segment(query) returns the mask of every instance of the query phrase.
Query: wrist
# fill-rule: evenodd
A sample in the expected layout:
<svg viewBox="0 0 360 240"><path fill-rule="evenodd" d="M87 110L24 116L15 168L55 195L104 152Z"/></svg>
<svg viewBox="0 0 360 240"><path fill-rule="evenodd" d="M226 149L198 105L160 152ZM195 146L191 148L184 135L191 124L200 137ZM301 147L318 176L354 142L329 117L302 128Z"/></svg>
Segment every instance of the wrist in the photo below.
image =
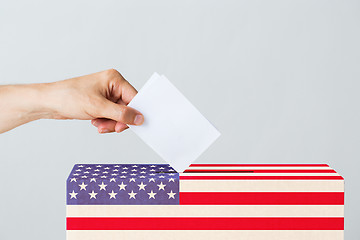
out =
<svg viewBox="0 0 360 240"><path fill-rule="evenodd" d="M18 92L17 95L23 98L18 102L23 102L23 104L20 104L18 109L20 113L23 113L23 117L28 121L31 121L41 119L47 119L52 118L52 111L48 103L50 98L48 97L49 93L49 89L51 89L51 83L43 83L39 84L35 84L23 85L14 86Z"/></svg>
<svg viewBox="0 0 360 240"><path fill-rule="evenodd" d="M62 82L54 82L52 83L48 83L36 84L30 85L33 91L32 93L31 93L34 99L32 113L38 119L64 119L60 112L61 107L64 100L62 96L64 91Z"/></svg>
<svg viewBox="0 0 360 240"><path fill-rule="evenodd" d="M13 96L20 96L24 99L15 99L16 102L20 102L17 108L15 108L18 114L22 115L22 119L27 122L28 122L40 119L52 119L57 118L57 112L55 108L56 104L54 103L57 102L56 97L54 97L56 89L54 85L56 83L42 83L38 84L18 85L8 86L18 93Z"/></svg>

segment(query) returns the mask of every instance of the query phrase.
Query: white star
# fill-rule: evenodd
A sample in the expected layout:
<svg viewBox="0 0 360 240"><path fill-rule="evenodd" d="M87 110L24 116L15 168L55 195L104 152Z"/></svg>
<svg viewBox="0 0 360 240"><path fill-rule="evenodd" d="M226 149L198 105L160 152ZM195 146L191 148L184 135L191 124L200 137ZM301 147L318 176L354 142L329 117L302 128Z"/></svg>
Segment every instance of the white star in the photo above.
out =
<svg viewBox="0 0 360 240"><path fill-rule="evenodd" d="M135 182L135 178L130 178L130 181L128 182L133 182L131 181Z"/></svg>
<svg viewBox="0 0 360 240"><path fill-rule="evenodd" d="M83 176L80 178L87 178L87 176Z"/></svg>
<svg viewBox="0 0 360 240"><path fill-rule="evenodd" d="M174 182L176 180L173 178L169 178L169 182Z"/></svg>
<svg viewBox="0 0 360 240"><path fill-rule="evenodd" d="M114 176L117 176L119 174L114 173L110 175Z"/></svg>
<svg viewBox="0 0 360 240"><path fill-rule="evenodd" d="M140 178L145 178L145 176L140 176Z"/></svg>
<svg viewBox="0 0 360 240"><path fill-rule="evenodd" d="M128 193L130 197L129 198L129 199L134 198L132 199L136 199L135 196L137 193L134 193L133 191L130 193Z"/></svg>
<svg viewBox="0 0 360 240"><path fill-rule="evenodd" d="M72 175L76 176L79 176L81 174L76 173Z"/></svg>
<svg viewBox="0 0 360 240"><path fill-rule="evenodd" d="M80 186L80 192L82 190L86 190L86 187L89 185L84 184L84 182L78 186Z"/></svg>
<svg viewBox="0 0 360 240"><path fill-rule="evenodd" d="M101 170L97 169L96 168L95 172L99 172Z"/></svg>
<svg viewBox="0 0 360 240"><path fill-rule="evenodd" d="M177 193L173 193L171 189L171 192L166 194L170 195L169 196L169 200L171 198L175 199L175 194Z"/></svg>
<svg viewBox="0 0 360 240"><path fill-rule="evenodd" d="M118 168L120 166L118 165L114 166L114 167Z"/></svg>
<svg viewBox="0 0 360 240"><path fill-rule="evenodd" d="M153 198L154 199L155 199L155 195L158 193L154 193L152 189L151 192L147 193L149 195L149 199Z"/></svg>
<svg viewBox="0 0 360 240"><path fill-rule="evenodd" d="M91 167L87 167L86 169L91 169Z"/></svg>
<svg viewBox="0 0 360 240"><path fill-rule="evenodd" d="M96 182L96 179L95 178L91 178L90 181L91 183L92 181Z"/></svg>
<svg viewBox="0 0 360 240"><path fill-rule="evenodd" d="M127 167L123 167L122 169L129 169Z"/></svg>
<svg viewBox="0 0 360 240"><path fill-rule="evenodd" d="M167 186L161 182L161 183L157 185L159 188L159 190L165 190L165 186Z"/></svg>
<svg viewBox="0 0 360 240"><path fill-rule="evenodd" d="M163 175L159 176L159 178L166 178L164 177L166 176Z"/></svg>
<svg viewBox="0 0 360 240"><path fill-rule="evenodd" d="M172 169L170 169L167 171L174 172L174 170Z"/></svg>
<svg viewBox="0 0 360 240"><path fill-rule="evenodd" d="M157 175L153 173L149 174L151 176Z"/></svg>
<svg viewBox="0 0 360 240"><path fill-rule="evenodd" d="M135 173L133 173L129 175L133 176L136 176L138 174Z"/></svg>
<svg viewBox="0 0 360 240"><path fill-rule="evenodd" d="M112 181L116 182L115 178L111 178L110 181L111 183Z"/></svg>
<svg viewBox="0 0 360 240"><path fill-rule="evenodd" d="M108 185L105 185L102 181L102 184L98 185L100 188L100 190L106 190L106 186Z"/></svg>
<svg viewBox="0 0 360 240"><path fill-rule="evenodd" d="M95 173L91 175L95 176L98 176L100 174Z"/></svg>
<svg viewBox="0 0 360 240"><path fill-rule="evenodd" d="M120 176L120 178L126 178L126 176Z"/></svg>
<svg viewBox="0 0 360 240"><path fill-rule="evenodd" d="M94 190L90 193L89 192L90 198L91 199L93 198L96 199L96 195L99 193L95 193Z"/></svg>
<svg viewBox="0 0 360 240"><path fill-rule="evenodd" d="M139 167L137 165L133 165L132 167Z"/></svg>
<svg viewBox="0 0 360 240"><path fill-rule="evenodd" d="M117 193L115 193L112 189L112 192L107 194L111 195L110 196L110 200L112 198L116 199L116 197Z"/></svg>
<svg viewBox="0 0 360 240"><path fill-rule="evenodd" d="M140 174L146 174L146 172L145 171L141 171Z"/></svg>
<svg viewBox="0 0 360 240"><path fill-rule="evenodd" d="M101 165L97 165L96 167L101 167Z"/></svg>
<svg viewBox="0 0 360 240"><path fill-rule="evenodd" d="M71 177L70 182L74 182L72 181L76 182L76 178L72 178Z"/></svg>
<svg viewBox="0 0 360 240"><path fill-rule="evenodd" d="M101 178L106 178L105 174L104 176L101 176Z"/></svg>
<svg viewBox="0 0 360 240"><path fill-rule="evenodd" d="M137 170L136 169L132 169L131 171L136 172Z"/></svg>
<svg viewBox="0 0 360 240"><path fill-rule="evenodd" d="M74 198L77 199L76 196L78 193L75 193L73 189L72 193L69 193L71 197L70 198L70 199Z"/></svg>
<svg viewBox="0 0 360 240"><path fill-rule="evenodd" d="M125 174L128 172L126 171L121 172L124 174Z"/></svg>
<svg viewBox="0 0 360 240"><path fill-rule="evenodd" d="M149 182L153 181L151 182L155 182L155 179L154 178L150 178L149 181Z"/></svg>
<svg viewBox="0 0 360 240"><path fill-rule="evenodd" d="M127 190L125 189L127 185L126 186L123 182L119 185L118 186L120 187L119 191L123 190Z"/></svg>
<svg viewBox="0 0 360 240"><path fill-rule="evenodd" d="M84 167L83 165L80 165L78 166L79 168Z"/></svg>
<svg viewBox="0 0 360 240"><path fill-rule="evenodd" d="M168 174L170 176L176 175L172 173Z"/></svg>
<svg viewBox="0 0 360 240"><path fill-rule="evenodd" d="M107 174L109 172L105 171L104 170L103 174Z"/></svg>
<svg viewBox="0 0 360 240"><path fill-rule="evenodd" d="M160 167L159 169L166 169L164 167Z"/></svg>
<svg viewBox="0 0 360 240"><path fill-rule="evenodd" d="M115 172L120 171L117 169L112 170Z"/></svg>
<svg viewBox="0 0 360 240"><path fill-rule="evenodd" d="M105 168L103 168L107 170L111 168L107 167Z"/></svg>
<svg viewBox="0 0 360 240"><path fill-rule="evenodd" d="M157 167L155 165L151 165L150 167Z"/></svg>
<svg viewBox="0 0 360 240"><path fill-rule="evenodd" d="M152 169L150 170L151 172L156 171L155 169Z"/></svg>
<svg viewBox="0 0 360 240"><path fill-rule="evenodd" d="M75 170L78 172L79 171L83 171L80 169Z"/></svg>
<svg viewBox="0 0 360 240"><path fill-rule="evenodd" d="M141 169L146 169L146 167L142 167Z"/></svg>
<svg viewBox="0 0 360 240"><path fill-rule="evenodd" d="M145 185L142 181L140 185L138 185L139 187L139 192L141 190L145 190L145 187L148 185Z"/></svg>
<svg viewBox="0 0 360 240"><path fill-rule="evenodd" d="M88 174L90 172L87 171L85 172L84 173L84 174Z"/></svg>

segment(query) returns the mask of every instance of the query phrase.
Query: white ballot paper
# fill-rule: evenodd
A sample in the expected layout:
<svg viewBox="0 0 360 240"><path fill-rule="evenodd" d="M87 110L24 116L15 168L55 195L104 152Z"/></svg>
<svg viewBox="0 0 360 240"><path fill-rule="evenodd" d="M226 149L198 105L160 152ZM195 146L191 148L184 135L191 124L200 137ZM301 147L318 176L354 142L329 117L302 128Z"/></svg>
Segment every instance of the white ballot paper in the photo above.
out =
<svg viewBox="0 0 360 240"><path fill-rule="evenodd" d="M140 126L128 125L135 133L167 162L179 172L182 172L216 140L220 135L219 131L192 105L170 81L164 76L154 73L133 99L128 105L129 106L141 112L144 116L144 123Z"/></svg>

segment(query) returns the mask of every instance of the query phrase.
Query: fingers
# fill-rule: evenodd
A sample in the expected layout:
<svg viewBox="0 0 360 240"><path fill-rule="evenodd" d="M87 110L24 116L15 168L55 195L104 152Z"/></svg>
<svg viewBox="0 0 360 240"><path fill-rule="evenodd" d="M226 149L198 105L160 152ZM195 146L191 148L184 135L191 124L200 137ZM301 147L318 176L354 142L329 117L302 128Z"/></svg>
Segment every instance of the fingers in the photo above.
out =
<svg viewBox="0 0 360 240"><path fill-rule="evenodd" d="M106 86L104 87L109 89L106 92L106 97L110 100L114 102L116 102L121 99L124 103L126 105L130 103L130 102L134 97L137 94L137 90L115 69L109 69L99 73L101 77L99 79L105 83L106 83Z"/></svg>
<svg viewBox="0 0 360 240"><path fill-rule="evenodd" d="M117 122L115 126L115 130L118 134L119 133L127 129L128 127L127 125L120 122Z"/></svg>
<svg viewBox="0 0 360 240"><path fill-rule="evenodd" d="M119 72L114 69L110 69L103 72L102 78L107 82L107 92L102 94L103 99L92 104L92 112L89 114L97 119L92 120L92 124L98 128L99 133L115 132L120 132L128 128L128 125L141 125L144 121L144 117L139 111L127 106L137 93L136 89L127 81L123 77Z"/></svg>
<svg viewBox="0 0 360 240"><path fill-rule="evenodd" d="M134 98L137 93L137 91L129 82L124 79L123 83L122 81L121 91L122 89L121 98L122 100L126 105L130 103L130 101Z"/></svg>
<svg viewBox="0 0 360 240"><path fill-rule="evenodd" d="M142 114L138 111L130 107L111 102L111 101L106 100L99 110L99 111L101 115L99 117L111 119L117 122L120 122L124 124L136 125L140 125L144 122L144 118Z"/></svg>
<svg viewBox="0 0 360 240"><path fill-rule="evenodd" d="M115 130L116 121L107 119L94 119L96 120L92 120L92 124L96 127L98 128L98 132L101 133L107 133L114 132Z"/></svg>
<svg viewBox="0 0 360 240"><path fill-rule="evenodd" d="M140 125L144 122L144 118L142 114L138 111L128 106L122 105L106 100L101 106L98 110L99 112L98 116L102 118L92 119L92 124L98 128L99 133L121 132L128 128L127 124L134 125Z"/></svg>
<svg viewBox="0 0 360 240"><path fill-rule="evenodd" d="M106 133L115 132L119 133L127 129L128 127L127 125L120 122L117 122L113 120L107 119L103 119L93 119L91 122L94 126L98 128L98 132L101 133Z"/></svg>

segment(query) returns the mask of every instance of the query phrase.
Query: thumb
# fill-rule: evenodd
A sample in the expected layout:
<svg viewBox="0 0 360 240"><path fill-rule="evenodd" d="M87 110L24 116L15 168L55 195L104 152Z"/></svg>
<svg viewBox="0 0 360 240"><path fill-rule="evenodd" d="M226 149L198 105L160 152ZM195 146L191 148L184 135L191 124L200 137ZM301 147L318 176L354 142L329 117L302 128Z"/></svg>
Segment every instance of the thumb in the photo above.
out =
<svg viewBox="0 0 360 240"><path fill-rule="evenodd" d="M118 104L108 100L106 101L105 101L102 108L100 112L102 118L106 118L114 120L125 124L134 125L139 125L143 124L144 120L144 118L142 114L138 111L133 108L123 105Z"/></svg>

